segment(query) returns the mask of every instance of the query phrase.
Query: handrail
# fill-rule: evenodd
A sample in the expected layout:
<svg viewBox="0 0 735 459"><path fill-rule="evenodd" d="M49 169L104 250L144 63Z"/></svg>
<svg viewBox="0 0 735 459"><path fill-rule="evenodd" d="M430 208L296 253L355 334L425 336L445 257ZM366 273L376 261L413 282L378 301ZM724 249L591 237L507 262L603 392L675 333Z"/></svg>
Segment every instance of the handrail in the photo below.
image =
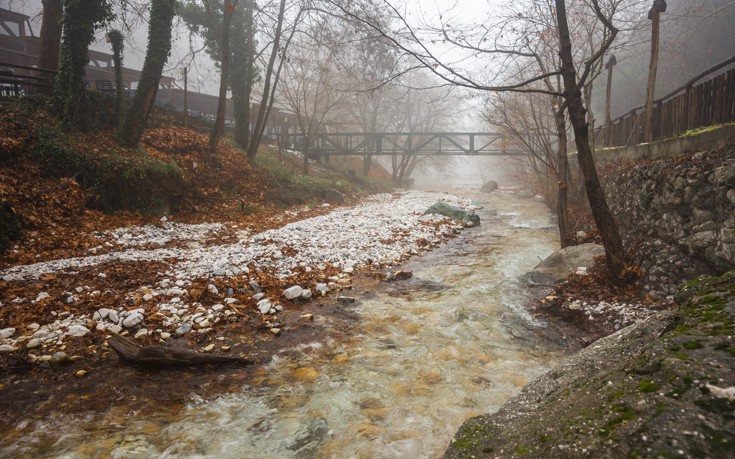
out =
<svg viewBox="0 0 735 459"><path fill-rule="evenodd" d="M55 74L59 72L56 70L41 68L36 67L17 64L8 63L4 62L0 62L0 67L18 68L19 69L35 71L48 73Z"/></svg>

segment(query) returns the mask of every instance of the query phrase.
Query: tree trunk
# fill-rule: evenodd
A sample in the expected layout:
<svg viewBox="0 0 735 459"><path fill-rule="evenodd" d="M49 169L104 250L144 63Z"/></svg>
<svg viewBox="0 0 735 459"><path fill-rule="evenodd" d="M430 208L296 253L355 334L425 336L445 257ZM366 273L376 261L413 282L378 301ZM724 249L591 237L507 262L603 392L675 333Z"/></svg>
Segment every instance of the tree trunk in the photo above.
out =
<svg viewBox="0 0 735 459"><path fill-rule="evenodd" d="M230 49L230 26L235 8L237 4L238 0L225 0L223 6L222 38L220 43L221 59L221 69L219 94L216 117L209 139L209 158L211 162L215 161L217 145L223 133L225 120L226 110L227 94L231 56Z"/></svg>
<svg viewBox="0 0 735 459"><path fill-rule="evenodd" d="M40 34L40 44L37 64L40 69L58 70L61 42L62 31L63 9L62 0L43 0L43 16ZM53 75L44 72L39 74L40 77L48 78L50 84L53 80ZM51 94L53 88L49 87L41 87L39 91L46 94Z"/></svg>
<svg viewBox="0 0 735 459"><path fill-rule="evenodd" d="M621 239L613 216L609 209L596 169L589 143L588 126L585 119L586 110L582 102L581 90L577 82L577 76L574 63L564 0L555 0L560 39L560 56L562 64L561 69L564 83L567 108L575 135L575 142L578 152L578 161L584 177L584 182L588 199L596 225L601 234L606 254L606 261L610 278L615 281L621 279L625 263L625 255Z"/></svg>
<svg viewBox="0 0 735 459"><path fill-rule="evenodd" d="M210 364L232 364L249 365L255 363L251 360L239 357L215 354L200 353L196 351L175 349L157 345L142 347L130 338L112 334L108 341L113 350L117 353L121 360L125 362L149 367L194 366Z"/></svg>
<svg viewBox="0 0 735 459"><path fill-rule="evenodd" d="M368 177L371 169L372 161L372 155L364 155L363 158L363 175L364 177Z"/></svg>
<svg viewBox="0 0 735 459"><path fill-rule="evenodd" d="M655 88L659 48L659 35L660 13L654 5L652 12L652 27L651 52L647 90L645 114L645 136L646 142L650 143L653 139L652 113L655 93Z"/></svg>
<svg viewBox="0 0 735 459"><path fill-rule="evenodd" d="M101 22L105 20L107 13L106 5L100 0L65 0L64 4L63 25L63 38L58 63L59 71L55 80L53 91L53 109L60 118L65 129L86 129L88 108L85 80L86 67L89 61L89 45L94 39L94 32Z"/></svg>
<svg viewBox="0 0 735 459"><path fill-rule="evenodd" d="M286 0L281 0L279 8L279 12L273 46L266 73L263 90L263 93L256 123L254 133L250 140L247 151L247 156L251 161L255 158L262 136L268 112L268 105L275 62L280 50L280 44L283 26L285 12Z"/></svg>
<svg viewBox="0 0 735 459"><path fill-rule="evenodd" d="M242 29L235 29L241 31L242 36L237 38L239 46L234 46L232 50L233 61L230 78L235 122L234 135L235 142L242 148L247 149L250 138L250 98L252 94L252 84L255 77L254 66L254 52L253 7L246 2L244 6Z"/></svg>
<svg viewBox="0 0 735 459"><path fill-rule="evenodd" d="M122 109L123 93L123 84L122 67L124 42L122 33L117 30L111 30L108 34L109 39L113 49L113 60L115 68L115 107L114 120L116 127L119 123Z"/></svg>
<svg viewBox="0 0 735 459"><path fill-rule="evenodd" d="M563 109L554 110L557 133L558 144L557 167L557 179L558 191L557 214L561 248L567 247L571 241L571 226L568 208L568 193L570 181L569 173L568 150L568 144L566 132L566 122ZM556 107L560 104L555 103Z"/></svg>
<svg viewBox="0 0 735 459"><path fill-rule="evenodd" d="M175 10L176 0L153 0L150 15L148 44L144 63L136 93L134 98L117 135L122 146L132 148L137 146L144 131L147 119L154 104L163 68L168 58L171 46L171 29Z"/></svg>

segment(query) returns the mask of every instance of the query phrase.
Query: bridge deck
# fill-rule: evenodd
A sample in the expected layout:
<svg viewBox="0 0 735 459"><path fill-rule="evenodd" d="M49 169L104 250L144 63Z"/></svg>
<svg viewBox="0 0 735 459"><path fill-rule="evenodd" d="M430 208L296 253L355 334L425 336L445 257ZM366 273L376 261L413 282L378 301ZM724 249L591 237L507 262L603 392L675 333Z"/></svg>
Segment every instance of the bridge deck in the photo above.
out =
<svg viewBox="0 0 735 459"><path fill-rule="evenodd" d="M289 134L281 136L282 145L300 150L312 155L390 155L423 155L456 156L462 155L477 156L517 156L527 154L509 144L504 134L494 133L470 132L425 132L420 133L320 133L307 137L300 134Z"/></svg>

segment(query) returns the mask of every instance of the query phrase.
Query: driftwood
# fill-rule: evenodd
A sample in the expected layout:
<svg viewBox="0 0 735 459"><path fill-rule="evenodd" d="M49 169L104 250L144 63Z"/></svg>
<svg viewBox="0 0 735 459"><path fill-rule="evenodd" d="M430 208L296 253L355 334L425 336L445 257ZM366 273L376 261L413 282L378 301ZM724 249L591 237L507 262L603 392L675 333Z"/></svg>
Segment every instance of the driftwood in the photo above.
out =
<svg viewBox="0 0 735 459"><path fill-rule="evenodd" d="M109 344L118 355L123 362L148 366L189 366L209 364L234 364L245 365L254 364L252 360L238 357L214 354L200 353L195 351L175 349L157 345L147 346L141 346L129 338L113 334L108 340Z"/></svg>

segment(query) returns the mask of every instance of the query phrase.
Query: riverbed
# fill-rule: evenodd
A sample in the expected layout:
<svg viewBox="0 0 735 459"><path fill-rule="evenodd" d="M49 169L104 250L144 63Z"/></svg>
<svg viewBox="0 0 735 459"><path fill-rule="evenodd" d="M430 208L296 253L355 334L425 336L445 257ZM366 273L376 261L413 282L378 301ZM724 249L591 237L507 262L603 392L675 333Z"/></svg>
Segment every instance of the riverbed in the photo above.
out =
<svg viewBox="0 0 735 459"><path fill-rule="evenodd" d="M346 330L344 321L333 331L329 313L314 318L326 331L323 339L317 338L276 354L267 365L251 368L240 374L237 389L216 397L199 397L196 393L172 407L161 393L160 406L149 406L141 412L127 411L125 400L107 410L70 417L57 414L33 425L32 431L13 439L4 451L31 457L186 457L283 458L290 457L365 458L440 457L456 430L467 417L496 410L531 380L552 368L564 356L564 350L535 332L544 326L526 312L527 294L517 279L557 248L557 236L551 213L540 200L522 199L509 192L485 194L457 190L480 205L481 226L468 229L439 248L411 259L400 268L413 273L410 279L392 282L357 285L351 295L357 301L343 304L355 323Z"/></svg>

